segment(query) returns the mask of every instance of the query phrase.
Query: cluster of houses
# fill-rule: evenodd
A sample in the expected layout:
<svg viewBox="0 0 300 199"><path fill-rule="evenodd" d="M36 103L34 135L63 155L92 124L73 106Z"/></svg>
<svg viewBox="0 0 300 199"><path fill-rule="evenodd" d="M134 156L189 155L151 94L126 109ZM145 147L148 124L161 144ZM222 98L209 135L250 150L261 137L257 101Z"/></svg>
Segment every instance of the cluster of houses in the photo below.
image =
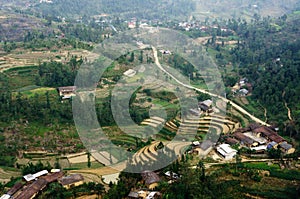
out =
<svg viewBox="0 0 300 199"><path fill-rule="evenodd" d="M40 3L49 3L50 4L54 2L51 0L40 0Z"/></svg>
<svg viewBox="0 0 300 199"><path fill-rule="evenodd" d="M16 183L7 193L0 197L0 199L32 199L34 198L45 189L51 183L55 182L59 182L64 188L68 189L73 187L78 186L84 183L84 179L82 175L80 174L73 174L65 177L63 172L57 169L53 169L50 173L46 170L43 170L38 172L34 174L28 174L24 176L23 177L23 181L21 182Z"/></svg>
<svg viewBox="0 0 300 199"><path fill-rule="evenodd" d="M208 155L210 151L211 151L215 148L216 152L225 160L230 160L234 158L238 151L231 146L235 146L234 145L250 149L254 153L264 153L271 149L275 149L275 150L279 149L284 154L291 154L295 152L295 148L290 144L281 136L277 133L275 128L261 125L257 124L251 124L246 128L241 128L237 130L232 134L224 136L221 140L225 139L221 144L215 143L209 140L206 140L201 143L198 141L192 142L192 149L191 153L195 153L199 155L204 156Z"/></svg>
<svg viewBox="0 0 300 199"><path fill-rule="evenodd" d="M252 84L248 82L248 79L246 78L241 78L232 88L232 93L234 96L238 96L242 97L246 96L250 93L252 92Z"/></svg>
<svg viewBox="0 0 300 199"><path fill-rule="evenodd" d="M214 25L210 26L206 25L202 25L201 23L197 22L181 22L177 24L177 27L180 29L182 29L186 31L195 30L200 30L202 32L206 32L212 29L218 29L220 28L221 32L234 32L226 27L218 27L220 26Z"/></svg>
<svg viewBox="0 0 300 199"><path fill-rule="evenodd" d="M268 150L273 149L280 149L283 154L291 154L295 152L295 148L290 144L282 137L277 133L275 128L266 126L262 126L258 124L252 124L246 128L242 128L238 129L235 133L225 138L225 143L220 145L216 148L218 153L226 160L230 160L236 155L237 151L229 146L237 144L241 146L249 149L256 153L264 153Z"/></svg>
<svg viewBox="0 0 300 199"><path fill-rule="evenodd" d="M130 20L124 22L127 22L127 25L129 29L133 29L137 27L143 28L148 27L149 27L149 24L153 25L158 23L158 20L154 20L152 21L145 19L143 19L139 21L138 22L137 18L133 17L135 18L131 18Z"/></svg>
<svg viewBox="0 0 300 199"><path fill-rule="evenodd" d="M152 171L145 171L141 173L142 178L142 182L140 182L146 186L146 188L135 189L131 190L127 197L127 199L158 199L162 198L162 194L160 192L156 191L154 191L159 184L159 183L161 180L161 179L158 174ZM169 171L165 173L166 178L169 179L169 183L171 183L175 180L179 178L178 174Z"/></svg>
<svg viewBox="0 0 300 199"><path fill-rule="evenodd" d="M290 144L282 137L276 132L276 128L266 126L262 126L258 124L252 124L245 128L241 128L236 131L232 136L228 137L225 141L229 144L237 144L237 143L247 147L252 150L258 152L263 152L270 149L274 148L275 149L279 149L285 154L290 154L295 152L295 148Z"/></svg>

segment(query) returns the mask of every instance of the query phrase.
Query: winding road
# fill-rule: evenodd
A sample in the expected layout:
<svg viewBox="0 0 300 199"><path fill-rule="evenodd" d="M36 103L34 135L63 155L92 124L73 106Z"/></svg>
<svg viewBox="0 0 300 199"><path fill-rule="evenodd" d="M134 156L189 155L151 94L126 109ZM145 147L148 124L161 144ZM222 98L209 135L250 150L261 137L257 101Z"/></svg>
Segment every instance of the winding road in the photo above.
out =
<svg viewBox="0 0 300 199"><path fill-rule="evenodd" d="M163 68L160 63L158 57L157 50L156 48L152 46L153 53L154 55L155 63L159 69L169 76L179 84L187 88L195 90L205 94L207 94L213 97L219 98L227 104L227 103L229 104L237 110L250 118L255 122L259 123L266 126L270 126L270 125L258 118L248 112L243 108L237 104L221 96L210 92L203 89L200 89L190 85L184 83L180 81L170 73Z"/></svg>

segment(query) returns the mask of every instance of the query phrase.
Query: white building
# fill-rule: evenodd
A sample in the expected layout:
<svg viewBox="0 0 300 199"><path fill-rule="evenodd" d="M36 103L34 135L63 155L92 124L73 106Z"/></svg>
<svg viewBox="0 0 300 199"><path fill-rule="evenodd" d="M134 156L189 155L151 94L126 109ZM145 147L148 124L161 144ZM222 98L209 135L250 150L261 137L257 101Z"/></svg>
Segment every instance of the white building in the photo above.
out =
<svg viewBox="0 0 300 199"><path fill-rule="evenodd" d="M128 77L132 77L136 75L136 71L132 69L130 69L125 72L123 74Z"/></svg>
<svg viewBox="0 0 300 199"><path fill-rule="evenodd" d="M221 154L224 158L225 160L229 160L234 159L232 158L236 155L237 151L237 150L231 148L229 144L222 144L218 146L217 145L217 150L219 154Z"/></svg>
<svg viewBox="0 0 300 199"><path fill-rule="evenodd" d="M47 170L43 170L34 174L29 174L22 177L28 182L34 180L39 177L44 175L48 174L48 171Z"/></svg>
<svg viewBox="0 0 300 199"><path fill-rule="evenodd" d="M5 194L1 196L0 199L10 199L12 197L10 195L6 194Z"/></svg>

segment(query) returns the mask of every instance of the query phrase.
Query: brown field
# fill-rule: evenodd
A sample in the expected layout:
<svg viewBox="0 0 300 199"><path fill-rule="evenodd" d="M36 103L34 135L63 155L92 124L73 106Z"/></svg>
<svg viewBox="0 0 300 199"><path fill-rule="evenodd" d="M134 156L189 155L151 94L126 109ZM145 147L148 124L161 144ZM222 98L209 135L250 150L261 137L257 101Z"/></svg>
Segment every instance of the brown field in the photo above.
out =
<svg viewBox="0 0 300 199"><path fill-rule="evenodd" d="M4 171L1 167L0 169L0 183L3 183L4 184L10 181L11 179L11 177L16 177L21 176L21 173L20 172L5 170Z"/></svg>
<svg viewBox="0 0 300 199"><path fill-rule="evenodd" d="M85 58L89 61L93 61L96 60L99 56L98 54L85 50L70 50L64 49L56 52L47 50L48 51L25 51L21 49L16 49L13 53L7 54L1 57L0 58L0 72L16 67L29 66L34 66L38 65L43 62L57 61L58 62L66 62L73 56L82 57L84 60Z"/></svg>

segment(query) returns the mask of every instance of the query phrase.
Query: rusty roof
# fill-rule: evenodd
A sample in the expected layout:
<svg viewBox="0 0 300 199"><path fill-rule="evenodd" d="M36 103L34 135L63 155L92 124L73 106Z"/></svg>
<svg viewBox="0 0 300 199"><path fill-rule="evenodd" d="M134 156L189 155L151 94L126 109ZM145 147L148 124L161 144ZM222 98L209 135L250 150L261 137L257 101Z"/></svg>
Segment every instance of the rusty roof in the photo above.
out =
<svg viewBox="0 0 300 199"><path fill-rule="evenodd" d="M80 174L74 174L67 176L63 177L58 180L63 186L72 184L78 182L83 181L84 179L82 175Z"/></svg>
<svg viewBox="0 0 300 199"><path fill-rule="evenodd" d="M71 92L69 91L74 92L75 91L77 87L75 86L67 86L63 87L58 87L58 90L61 92Z"/></svg>
<svg viewBox="0 0 300 199"><path fill-rule="evenodd" d="M234 138L229 137L227 138L226 138L225 142L229 144L236 144L240 142L238 140Z"/></svg>
<svg viewBox="0 0 300 199"><path fill-rule="evenodd" d="M35 181L31 184L29 186L25 187L19 195L14 198L16 199L30 199L34 197L40 191L44 189L48 183L46 180L41 178Z"/></svg>
<svg viewBox="0 0 300 199"><path fill-rule="evenodd" d="M234 133L233 137L234 135L234 137L242 142L244 142L246 144L252 144L255 142L253 140L242 133L238 132L237 132L235 133Z"/></svg>
<svg viewBox="0 0 300 199"><path fill-rule="evenodd" d="M63 177L64 173L63 175L63 172L54 172L56 173L52 173L48 175L43 177L43 179L44 179L49 183L56 181L60 178Z"/></svg>
<svg viewBox="0 0 300 199"><path fill-rule="evenodd" d="M7 193L9 195L13 195L14 194L23 187L23 184L20 182L16 183Z"/></svg>
<svg viewBox="0 0 300 199"><path fill-rule="evenodd" d="M155 183L159 182L160 180L159 176L156 173L152 171L145 171L141 173L142 177L145 182L145 184L149 185Z"/></svg>

